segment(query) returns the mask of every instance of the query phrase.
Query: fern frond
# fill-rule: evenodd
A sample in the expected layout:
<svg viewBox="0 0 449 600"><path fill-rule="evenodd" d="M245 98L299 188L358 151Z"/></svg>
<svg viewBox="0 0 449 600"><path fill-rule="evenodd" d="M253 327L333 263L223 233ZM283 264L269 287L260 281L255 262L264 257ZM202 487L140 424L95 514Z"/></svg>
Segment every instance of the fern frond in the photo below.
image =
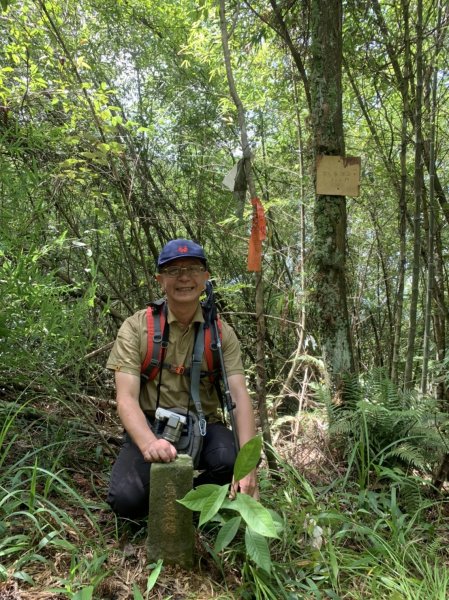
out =
<svg viewBox="0 0 449 600"><path fill-rule="evenodd" d="M352 453L356 445L362 444L365 458L370 457L371 463L364 462L361 468L374 468L376 464L393 469L397 467L413 468L424 474L430 473L433 465L449 450L449 423L432 398L419 396L413 392L403 392L387 378L382 370L374 370L360 383L355 377L347 377L344 382L344 402L337 406L329 400L327 404L330 438L338 438L338 443L346 445L346 452Z"/></svg>
<svg viewBox="0 0 449 600"><path fill-rule="evenodd" d="M415 479L409 478L405 478L401 483L399 487L399 499L401 504L409 515L417 512L422 504L422 500L421 487Z"/></svg>
<svg viewBox="0 0 449 600"><path fill-rule="evenodd" d="M400 463L414 467L425 472L428 461L424 456L421 449L407 442L402 442L385 453L384 460L388 462L390 458L397 458Z"/></svg>

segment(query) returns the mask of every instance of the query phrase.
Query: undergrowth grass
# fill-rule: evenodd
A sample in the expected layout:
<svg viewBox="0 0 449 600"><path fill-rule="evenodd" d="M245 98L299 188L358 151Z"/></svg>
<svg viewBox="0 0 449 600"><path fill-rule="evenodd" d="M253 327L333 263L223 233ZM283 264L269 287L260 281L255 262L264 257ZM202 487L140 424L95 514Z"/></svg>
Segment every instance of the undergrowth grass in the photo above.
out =
<svg viewBox="0 0 449 600"><path fill-rule="evenodd" d="M354 477L340 468L312 484L295 462L277 453L280 471L274 477L265 471L261 471L261 500L265 507L275 510L283 519L284 526L278 537L270 542L271 571L267 572L257 566L246 553L244 536L237 536L230 546L218 553L213 550L219 524L210 523L208 529L199 533L202 554L194 573L186 573L184 598L196 598L191 578L198 577L198 588L207 580L210 597L231 600L363 600L442 600L449 595L448 504L444 496L430 497L426 480L415 474L414 483L421 491L417 502L405 502L404 485L412 476L399 469L380 464L368 477ZM37 590L47 590L47 598L64 598L89 600L171 598L174 582L180 580L163 565L148 565L145 556L145 524L138 524L139 531L117 521L103 501L105 486L98 490L92 474L73 463L73 458L95 450L95 442L86 448L79 431L61 423L57 426L44 420L29 423L23 417L25 404L11 404L7 410L2 406L0 437L0 581L17 581L24 599L38 598ZM96 476L107 477L109 465L100 461ZM125 532L127 536L126 553L122 550ZM359 485L370 480L374 485ZM76 475L83 477L81 487Z"/></svg>
<svg viewBox="0 0 449 600"><path fill-rule="evenodd" d="M262 482L262 498L265 505L276 509L284 518L284 527L281 539L271 542L272 566L271 574L259 569L245 554L242 539L220 556L222 573L229 573L241 568L240 585L235 592L237 598L263 600L285 599L386 599L396 600L412 598L432 600L447 598L449 574L447 563L449 556L447 541L447 505L444 500L422 499L419 508L412 512L405 512L398 499L399 482L378 490L361 489L356 482L350 482L343 476L326 485L313 487L294 465L278 456L280 467L276 480L265 478Z"/></svg>
<svg viewBox="0 0 449 600"><path fill-rule="evenodd" d="M37 443L33 446L28 443L31 433L22 416L26 403L20 405L12 404L7 408L2 407L3 424L0 435L0 580L14 579L35 586L35 575L45 570L49 581L55 581L61 592L69 597L86 583L98 583L99 573L103 577L106 572L100 567L107 557L105 536L97 517L104 505L82 495L71 482L69 471L63 464L65 449L76 443L75 436L67 436L62 440L41 446ZM66 575L58 581L58 574L53 565L61 560L71 562ZM42 428L42 423L33 422L33 427Z"/></svg>

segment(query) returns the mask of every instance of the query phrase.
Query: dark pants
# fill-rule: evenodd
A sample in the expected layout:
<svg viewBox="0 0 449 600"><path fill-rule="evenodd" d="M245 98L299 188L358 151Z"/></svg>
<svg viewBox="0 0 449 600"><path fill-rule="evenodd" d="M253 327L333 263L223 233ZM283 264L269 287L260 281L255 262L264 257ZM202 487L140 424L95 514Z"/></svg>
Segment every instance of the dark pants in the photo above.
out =
<svg viewBox="0 0 449 600"><path fill-rule="evenodd" d="M125 434L125 440L114 465L112 471L107 501L117 515L131 519L139 519L148 515L150 471L151 463L145 462L140 451L127 434ZM203 471L194 481L194 487L208 483L223 485L232 482L233 469L236 456L233 433L221 423L216 423L207 425L207 431L203 443L198 470Z"/></svg>

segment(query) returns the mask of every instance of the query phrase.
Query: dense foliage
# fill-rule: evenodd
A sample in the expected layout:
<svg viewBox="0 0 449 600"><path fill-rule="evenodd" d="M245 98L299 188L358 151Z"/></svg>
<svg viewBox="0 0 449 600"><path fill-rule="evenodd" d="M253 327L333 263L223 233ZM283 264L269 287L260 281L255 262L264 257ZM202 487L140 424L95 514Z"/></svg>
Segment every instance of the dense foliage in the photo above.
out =
<svg viewBox="0 0 449 600"><path fill-rule="evenodd" d="M217 3L185 0L68 0L2 0L0 16L0 558L0 575L9 586L20 580L26 589L58 588L60 597L74 597L83 586L106 598L131 597L132 589L106 591L103 575L114 569L114 545L124 540L103 503L107 474L120 432L115 418L111 376L104 369L107 352L123 319L160 293L154 280L154 261L163 243L176 236L193 237L206 247L222 316L233 324L241 341L250 387L254 386L257 336L254 275L246 270L247 245L251 226L251 204L244 194L227 190L221 181L241 156L239 123L226 80ZM284 537L272 546L273 571L270 577L256 568L238 545L222 557L232 573L243 565L243 576L225 584L240 597L298 597L399 598L446 597L449 575L443 567L445 500L425 500L436 467L446 457L448 276L445 263L448 245L448 9L443 3L424 0L343 2L343 117L345 154L362 158L361 194L347 200L346 265L344 274L357 379L340 390L315 390L329 379L321 357L327 325L314 299L323 292L314 273L314 137L310 82L316 83L316 65L311 60L317 2L226 2L233 73L246 116L256 188L269 220L263 267L268 414L275 441L290 440L291 448L280 443L281 486L264 477L267 502L285 518ZM321 479L301 472L297 433L312 413L321 424L328 406L333 467L327 462ZM426 561L409 549L418 538L429 542ZM309 549L314 538L321 539L321 548Z"/></svg>

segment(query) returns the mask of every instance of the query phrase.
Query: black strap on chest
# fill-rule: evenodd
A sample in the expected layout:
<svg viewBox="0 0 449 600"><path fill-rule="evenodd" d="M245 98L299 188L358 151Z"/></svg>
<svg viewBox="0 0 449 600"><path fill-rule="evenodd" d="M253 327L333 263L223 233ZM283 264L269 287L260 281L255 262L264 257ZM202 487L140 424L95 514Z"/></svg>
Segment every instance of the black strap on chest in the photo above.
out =
<svg viewBox="0 0 449 600"><path fill-rule="evenodd" d="M169 341L169 326L167 316L167 306L165 302L158 301L151 306L151 314L147 311L147 326L148 336L152 336L152 350L148 352L141 369L141 380L142 386L158 375L156 409L159 407L162 376L164 368L175 374L181 375L190 374L190 397L194 404L199 421L199 427L202 437L206 434L207 423L202 408L200 394L200 380L204 373L201 369L205 347L203 327L207 324L195 323L194 345L190 368L186 369L182 366L173 367L164 363L165 356ZM163 329L161 334L161 324L163 324Z"/></svg>
<svg viewBox="0 0 449 600"><path fill-rule="evenodd" d="M199 428L202 436L206 435L206 421L202 409L200 395L199 391L201 374L201 367L204 351L204 337L200 323L195 323L195 337L194 346L191 364L190 381L190 396L194 403L199 420Z"/></svg>

